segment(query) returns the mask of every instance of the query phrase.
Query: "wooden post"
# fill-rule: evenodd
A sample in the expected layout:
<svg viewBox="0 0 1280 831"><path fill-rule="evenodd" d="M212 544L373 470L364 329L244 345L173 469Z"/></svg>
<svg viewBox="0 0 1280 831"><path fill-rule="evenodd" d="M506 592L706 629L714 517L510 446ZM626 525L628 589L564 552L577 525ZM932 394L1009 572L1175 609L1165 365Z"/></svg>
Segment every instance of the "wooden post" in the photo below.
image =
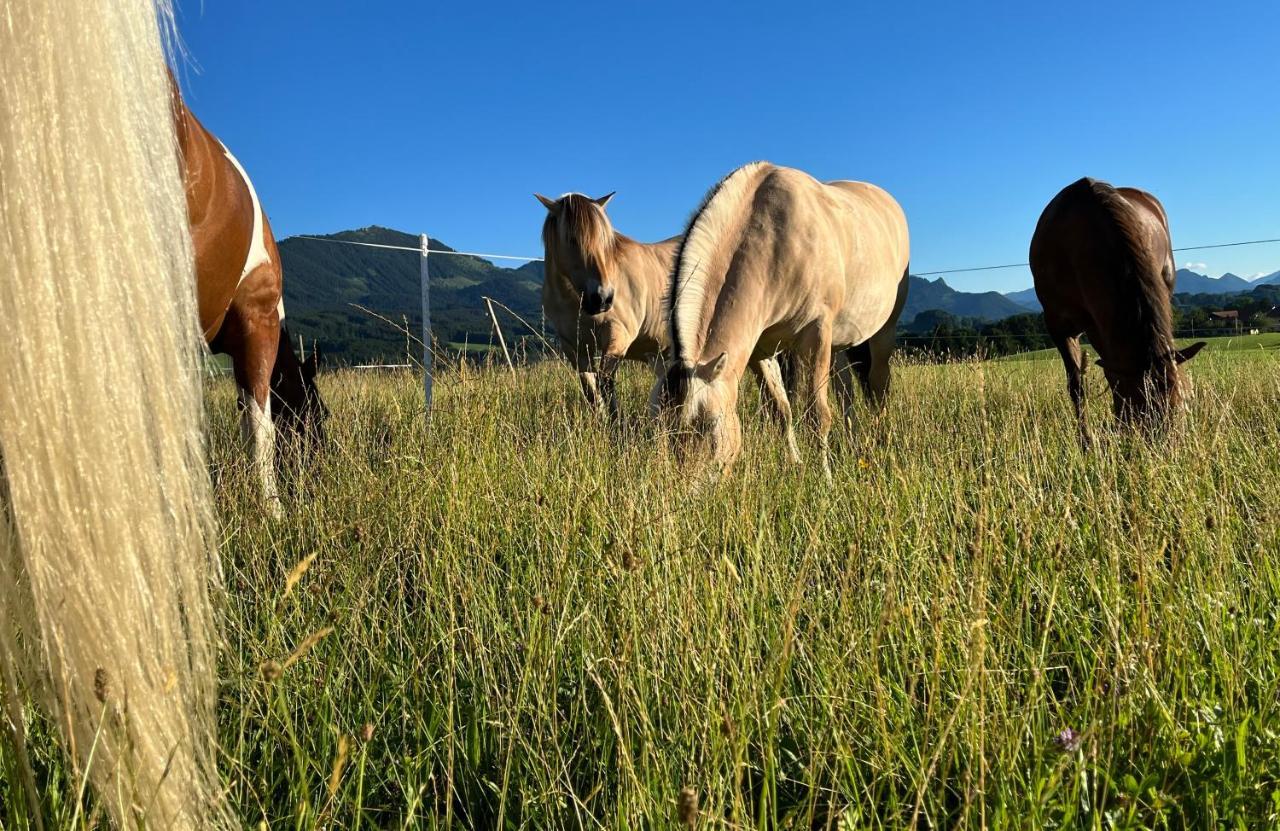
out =
<svg viewBox="0 0 1280 831"><path fill-rule="evenodd" d="M500 326L497 320L495 312L490 298L484 297L489 314L500 344L506 361L510 370L514 373L514 366L510 355Z"/></svg>
<svg viewBox="0 0 1280 831"><path fill-rule="evenodd" d="M424 346L424 355L423 359L424 377L425 412L429 420L432 408L433 390L433 362L430 307L429 270L428 264L429 238L425 233L420 235L420 260L422 315L422 339Z"/></svg>

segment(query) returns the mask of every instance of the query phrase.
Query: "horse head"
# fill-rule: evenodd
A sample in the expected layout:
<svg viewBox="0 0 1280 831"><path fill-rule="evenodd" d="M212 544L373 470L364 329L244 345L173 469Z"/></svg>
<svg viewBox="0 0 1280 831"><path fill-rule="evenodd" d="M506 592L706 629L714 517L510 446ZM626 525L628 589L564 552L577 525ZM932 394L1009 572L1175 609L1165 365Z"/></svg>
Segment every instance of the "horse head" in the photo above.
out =
<svg viewBox="0 0 1280 831"><path fill-rule="evenodd" d="M568 281L580 296L582 311L591 316L607 313L613 306L616 288L616 234L604 209L615 193L593 199L578 193L570 193L556 199L534 194L549 212L542 228L548 278L559 276Z"/></svg>
<svg viewBox="0 0 1280 831"><path fill-rule="evenodd" d="M681 462L708 454L720 471L727 471L740 453L742 444L741 425L737 412L738 374L730 370L728 354L722 353L713 359L703 362L678 361L671 364L663 377L658 380L651 395L651 405L659 414L672 440L673 449Z"/></svg>
<svg viewBox="0 0 1280 831"><path fill-rule="evenodd" d="M271 377L271 392L278 415L276 421L280 433L285 442L294 442L308 450L324 440L324 422L330 414L320 395L316 380L321 359L319 350L314 350L299 362L289 343L288 335L282 330L276 365Z"/></svg>
<svg viewBox="0 0 1280 831"><path fill-rule="evenodd" d="M1181 401L1182 384L1178 366L1194 357L1206 344L1201 340L1181 350L1171 348L1153 353L1146 368L1119 367L1100 359L1095 362L1104 372L1111 390L1115 415L1120 422L1132 426L1144 426L1157 430L1163 429Z"/></svg>

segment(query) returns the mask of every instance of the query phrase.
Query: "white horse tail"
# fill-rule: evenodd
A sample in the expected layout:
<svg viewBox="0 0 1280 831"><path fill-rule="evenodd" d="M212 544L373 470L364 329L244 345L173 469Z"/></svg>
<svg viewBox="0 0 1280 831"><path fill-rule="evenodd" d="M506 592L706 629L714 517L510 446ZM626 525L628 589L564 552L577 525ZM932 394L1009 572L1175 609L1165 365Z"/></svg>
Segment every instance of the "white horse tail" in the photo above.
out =
<svg viewBox="0 0 1280 831"><path fill-rule="evenodd" d="M211 502L202 436L198 333L191 248L171 113L162 31L171 26L171 10L150 0L6 0L0 34L0 320L5 337L0 352L0 661L11 737L21 738L21 720L11 721L25 700L37 705L62 738L74 782L88 777L97 803L119 827L190 828L232 826L218 787L214 750L215 660L219 642L209 593L221 582L212 542ZM39 804L39 788L24 765L28 795Z"/></svg>

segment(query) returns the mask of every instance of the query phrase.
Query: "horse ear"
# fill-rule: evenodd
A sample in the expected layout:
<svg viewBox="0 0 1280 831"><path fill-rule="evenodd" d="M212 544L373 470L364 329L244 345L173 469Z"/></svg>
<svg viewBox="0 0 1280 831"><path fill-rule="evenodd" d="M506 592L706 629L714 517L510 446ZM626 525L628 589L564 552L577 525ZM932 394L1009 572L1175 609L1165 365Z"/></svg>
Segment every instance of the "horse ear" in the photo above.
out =
<svg viewBox="0 0 1280 831"><path fill-rule="evenodd" d="M698 372L708 384L718 379L724 370L727 364L727 353L722 352L718 357L699 366Z"/></svg>
<svg viewBox="0 0 1280 831"><path fill-rule="evenodd" d="M1175 353L1175 360L1178 365L1184 363L1192 358L1202 350L1207 344L1204 340L1193 344Z"/></svg>
<svg viewBox="0 0 1280 831"><path fill-rule="evenodd" d="M554 211L556 206L556 201L538 193L533 194L544 206L549 211Z"/></svg>
<svg viewBox="0 0 1280 831"><path fill-rule="evenodd" d="M609 203L616 193L615 191L593 200L595 203L603 209Z"/></svg>

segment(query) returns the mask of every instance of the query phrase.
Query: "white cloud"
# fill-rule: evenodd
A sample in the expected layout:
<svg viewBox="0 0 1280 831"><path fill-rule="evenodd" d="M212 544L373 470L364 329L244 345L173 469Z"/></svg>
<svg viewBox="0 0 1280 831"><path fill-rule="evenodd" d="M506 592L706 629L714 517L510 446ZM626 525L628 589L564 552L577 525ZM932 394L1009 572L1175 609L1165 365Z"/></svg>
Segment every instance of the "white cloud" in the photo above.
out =
<svg viewBox="0 0 1280 831"><path fill-rule="evenodd" d="M1182 267L1200 273L1206 273L1208 269L1207 263L1201 262L1186 262Z"/></svg>

